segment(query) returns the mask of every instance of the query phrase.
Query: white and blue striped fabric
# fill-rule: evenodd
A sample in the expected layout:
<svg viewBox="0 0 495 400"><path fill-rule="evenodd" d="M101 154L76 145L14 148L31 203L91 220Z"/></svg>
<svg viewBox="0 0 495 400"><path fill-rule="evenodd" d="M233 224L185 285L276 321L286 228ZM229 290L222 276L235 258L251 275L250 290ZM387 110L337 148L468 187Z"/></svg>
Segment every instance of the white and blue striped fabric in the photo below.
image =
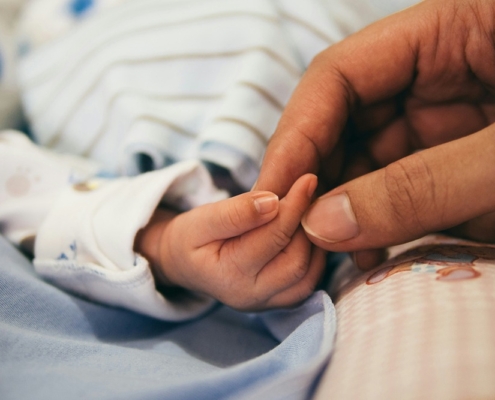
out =
<svg viewBox="0 0 495 400"><path fill-rule="evenodd" d="M295 0L111 0L36 0L28 4L20 25L23 56L20 63L20 82L25 109L34 135L41 145L93 158L104 163L112 173L133 175L142 172L141 160L144 155L154 170L178 161L196 159L211 162L229 170L235 181L246 191L255 181L266 145L292 92L314 55L379 16L381 12L369 2L310 0L302 2Z"/></svg>

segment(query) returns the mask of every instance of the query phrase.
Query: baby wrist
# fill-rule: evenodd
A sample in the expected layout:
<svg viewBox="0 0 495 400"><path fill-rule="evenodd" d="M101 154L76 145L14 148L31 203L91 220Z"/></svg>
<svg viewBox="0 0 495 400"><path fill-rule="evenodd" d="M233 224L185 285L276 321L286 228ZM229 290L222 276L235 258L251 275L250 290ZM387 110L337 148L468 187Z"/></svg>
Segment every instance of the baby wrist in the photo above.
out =
<svg viewBox="0 0 495 400"><path fill-rule="evenodd" d="M165 232L169 224L178 213L167 209L158 208L155 212L147 225L137 233L134 245L134 250L148 260L152 274L155 279L156 286L161 287L165 287L176 286L168 277L165 272L163 267L165 260L163 260L163 255L162 247L168 243L164 238Z"/></svg>

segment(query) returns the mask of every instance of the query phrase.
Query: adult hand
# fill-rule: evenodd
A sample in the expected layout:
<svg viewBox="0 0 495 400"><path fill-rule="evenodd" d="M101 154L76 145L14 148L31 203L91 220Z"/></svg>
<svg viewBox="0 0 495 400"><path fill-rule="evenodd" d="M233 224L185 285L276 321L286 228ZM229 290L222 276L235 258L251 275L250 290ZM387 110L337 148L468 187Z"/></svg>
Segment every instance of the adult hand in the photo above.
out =
<svg viewBox="0 0 495 400"><path fill-rule="evenodd" d="M322 52L314 59L293 95L269 144L256 189L273 191L282 197L297 178L307 172L316 172L331 191L318 198L303 219L303 225L311 241L327 250L356 252L358 266L370 267L379 261L379 249L418 238L430 232L453 229L457 234L484 241L495 241L495 124L495 9L495 0L429 0L378 22Z"/></svg>

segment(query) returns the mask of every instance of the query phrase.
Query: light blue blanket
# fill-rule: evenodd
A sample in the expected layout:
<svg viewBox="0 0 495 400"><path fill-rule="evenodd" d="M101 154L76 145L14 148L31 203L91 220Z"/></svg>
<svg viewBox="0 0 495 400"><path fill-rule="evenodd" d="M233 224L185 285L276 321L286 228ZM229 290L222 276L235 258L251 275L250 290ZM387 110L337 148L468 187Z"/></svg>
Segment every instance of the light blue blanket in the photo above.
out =
<svg viewBox="0 0 495 400"><path fill-rule="evenodd" d="M336 326L334 308L327 294L322 291L316 293L297 309L265 312L260 314L243 314L221 306L199 319L181 324L167 323L151 319L123 310L108 308L73 296L62 291L37 277L28 260L0 236L0 398L4 400L15 399L234 399L302 399L309 398L322 370L328 362L334 339Z"/></svg>

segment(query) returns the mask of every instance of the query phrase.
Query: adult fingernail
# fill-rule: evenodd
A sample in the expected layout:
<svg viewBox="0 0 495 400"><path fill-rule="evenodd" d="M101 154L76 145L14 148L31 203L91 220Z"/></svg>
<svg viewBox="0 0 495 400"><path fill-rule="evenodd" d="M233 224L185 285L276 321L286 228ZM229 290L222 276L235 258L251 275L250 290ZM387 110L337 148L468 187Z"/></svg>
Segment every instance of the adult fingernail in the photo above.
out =
<svg viewBox="0 0 495 400"><path fill-rule="evenodd" d="M278 196L274 194L264 194L254 199L254 205L259 214L267 214L272 212L277 209L279 200Z"/></svg>
<svg viewBox="0 0 495 400"><path fill-rule="evenodd" d="M320 198L313 204L303 218L302 225L307 233L326 242L335 243L350 239L356 237L359 233L359 227L348 196L343 194L333 196Z"/></svg>

